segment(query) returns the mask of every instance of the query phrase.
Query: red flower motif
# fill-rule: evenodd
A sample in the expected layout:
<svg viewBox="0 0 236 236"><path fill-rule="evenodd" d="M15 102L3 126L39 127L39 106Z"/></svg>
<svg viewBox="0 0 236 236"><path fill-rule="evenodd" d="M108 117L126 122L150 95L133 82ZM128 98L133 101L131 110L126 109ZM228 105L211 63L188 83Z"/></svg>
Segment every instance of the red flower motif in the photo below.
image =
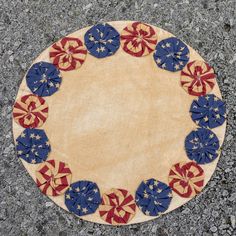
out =
<svg viewBox="0 0 236 236"><path fill-rule="evenodd" d="M50 161L43 162L39 167L36 172L36 179L37 185L40 189L45 195L53 196L57 196L63 194L69 187L71 179L72 174L70 169L69 169L68 165L63 162L58 161L54 160L48 160Z"/></svg>
<svg viewBox="0 0 236 236"><path fill-rule="evenodd" d="M65 71L68 71L78 69L84 63L87 53L87 51L84 46L81 40L77 38L67 37L65 37L56 43L52 45L49 54L51 60L54 65L58 67L58 69Z"/></svg>
<svg viewBox="0 0 236 236"><path fill-rule="evenodd" d="M182 71L181 74L181 85L185 91L189 93L191 95L197 96L201 96L206 94L210 92L213 88L216 82L215 80L216 76L214 72L213 68L203 61L193 61L188 63Z"/></svg>
<svg viewBox="0 0 236 236"><path fill-rule="evenodd" d="M46 120L48 116L48 106L45 100L41 97L31 94L22 97L15 102L13 109L13 117L15 121L16 122L20 125L25 128L34 128L42 126L43 124Z"/></svg>
<svg viewBox="0 0 236 236"><path fill-rule="evenodd" d="M197 164L194 162L186 162L188 163L182 162L184 163L178 163L173 166L172 167L169 174L169 186L179 195L186 198L194 197L197 194L202 190L204 183L204 172L202 168Z"/></svg>
<svg viewBox="0 0 236 236"><path fill-rule="evenodd" d="M134 217L136 209L136 205L133 197L127 190L121 189L112 189L104 194L103 194L101 206L100 204L99 209L99 213L101 218L108 223L113 225L126 224Z"/></svg>
<svg viewBox="0 0 236 236"><path fill-rule="evenodd" d="M123 30L120 37L122 46L124 51L134 56L139 57L144 56L149 54L154 50L157 43L157 36L154 29L149 25L139 22L134 22L134 23L127 25Z"/></svg>

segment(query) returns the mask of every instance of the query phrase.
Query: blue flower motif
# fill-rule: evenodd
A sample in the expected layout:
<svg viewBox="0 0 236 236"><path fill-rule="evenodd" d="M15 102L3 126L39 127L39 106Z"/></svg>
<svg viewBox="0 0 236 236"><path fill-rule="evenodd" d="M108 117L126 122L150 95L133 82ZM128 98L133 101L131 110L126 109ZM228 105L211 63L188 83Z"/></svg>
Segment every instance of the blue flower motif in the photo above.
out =
<svg viewBox="0 0 236 236"><path fill-rule="evenodd" d="M46 96L50 96L56 92L59 89L61 82L60 72L53 64L45 62L38 62L40 63L35 63L29 70L26 76L26 79L27 85L33 93L37 95L42 97Z"/></svg>
<svg viewBox="0 0 236 236"><path fill-rule="evenodd" d="M81 216L91 214L95 212L101 202L101 198L99 189L96 183L88 181L79 181L70 185L69 189L66 191L65 196L65 205L67 206L68 210L74 213L79 216Z"/></svg>
<svg viewBox="0 0 236 236"><path fill-rule="evenodd" d="M102 24L98 24L89 29L86 33L84 37L85 44L90 54L98 58L102 58L113 55L118 49L120 45L120 36L118 32L110 25L106 23Z"/></svg>
<svg viewBox="0 0 236 236"><path fill-rule="evenodd" d="M155 53L153 54L155 62L156 62L157 66L163 69L174 72L181 70L182 70L189 60L189 50L187 46L180 40L174 37L170 37L159 42L156 47Z"/></svg>
<svg viewBox="0 0 236 236"><path fill-rule="evenodd" d="M193 121L198 125L205 128L209 128L211 129L219 126L223 124L225 120L225 116L226 110L225 103L220 99L214 95L213 94L209 94L207 95L198 97L198 99L193 101L190 110L191 116Z"/></svg>
<svg viewBox="0 0 236 236"><path fill-rule="evenodd" d="M136 198L136 203L142 212L146 215L152 216L156 216L163 212L167 210L169 206L172 199L172 191L170 187L164 183L152 178L141 183L136 191L135 200Z"/></svg>
<svg viewBox="0 0 236 236"><path fill-rule="evenodd" d="M218 138L217 137L211 130L204 128L197 128L199 129L193 131L186 137L185 142L185 147L186 153L189 159L193 160L199 164L206 164L211 162L217 158L219 153L219 147L220 147Z"/></svg>
<svg viewBox="0 0 236 236"><path fill-rule="evenodd" d="M48 156L51 149L48 138L44 130L38 129L34 129L26 128L16 140L16 145L17 155L18 157L23 159L27 162L33 164L41 163L42 162L46 160Z"/></svg>

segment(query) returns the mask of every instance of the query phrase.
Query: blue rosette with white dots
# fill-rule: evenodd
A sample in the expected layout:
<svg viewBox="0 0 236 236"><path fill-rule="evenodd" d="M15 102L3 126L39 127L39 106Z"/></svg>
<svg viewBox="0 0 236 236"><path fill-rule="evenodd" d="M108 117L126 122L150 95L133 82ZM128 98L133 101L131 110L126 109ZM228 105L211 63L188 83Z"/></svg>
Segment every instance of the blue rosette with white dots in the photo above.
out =
<svg viewBox="0 0 236 236"><path fill-rule="evenodd" d="M157 216L162 213L166 211L168 208L172 199L172 191L170 187L164 183L155 179L152 178L141 183L136 191L136 193L135 197L136 203L139 208L145 215L152 216Z"/></svg>
<svg viewBox="0 0 236 236"><path fill-rule="evenodd" d="M225 121L226 111L226 107L224 102L213 94L209 94L207 95L198 97L198 99L194 100L191 105L190 110L192 120L198 125L205 128L211 128L209 129L215 128L222 125Z"/></svg>
<svg viewBox="0 0 236 236"><path fill-rule="evenodd" d="M65 205L67 206L68 210L74 213L79 216L81 216L91 214L95 212L101 202L101 198L99 189L96 183L89 181L79 181L70 185L69 189L66 191L65 196Z"/></svg>
<svg viewBox="0 0 236 236"><path fill-rule="evenodd" d="M193 131L186 137L185 142L185 147L186 153L189 159L193 160L199 164L205 164L209 163L213 161L218 157L219 153L220 143L219 145L219 140L215 134L211 130L204 128L197 128L199 129Z"/></svg>
<svg viewBox="0 0 236 236"><path fill-rule="evenodd" d="M33 93L41 97L50 96L56 92L57 92L60 86L62 80L60 75L60 71L53 64L46 62L41 62L35 63L29 70L26 76L26 79L27 85Z"/></svg>
<svg viewBox="0 0 236 236"><path fill-rule="evenodd" d="M161 68L169 71L174 72L182 70L189 60L189 50L186 44L185 44L180 40L174 37L170 37L159 42L156 47L155 52L153 55L157 66Z"/></svg>
<svg viewBox="0 0 236 236"><path fill-rule="evenodd" d="M41 163L42 162L46 160L51 150L51 146L50 146L48 138L44 130L38 129L34 129L26 128L16 140L16 145L17 155L18 157L23 159L27 162L33 164Z"/></svg>
<svg viewBox="0 0 236 236"><path fill-rule="evenodd" d="M84 37L85 44L90 54L97 58L105 58L105 57L113 55L119 48L120 44L120 36L116 29L114 28L110 25L106 23L102 24L98 24L90 28L86 33Z"/></svg>

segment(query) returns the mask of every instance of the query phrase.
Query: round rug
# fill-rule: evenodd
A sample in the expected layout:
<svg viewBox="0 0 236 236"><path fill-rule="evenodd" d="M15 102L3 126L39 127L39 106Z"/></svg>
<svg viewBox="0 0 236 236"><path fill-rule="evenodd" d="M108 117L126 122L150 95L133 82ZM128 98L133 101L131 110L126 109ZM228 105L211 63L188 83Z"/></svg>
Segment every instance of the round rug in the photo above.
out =
<svg viewBox="0 0 236 236"><path fill-rule="evenodd" d="M212 66L205 62L199 54L184 42L163 29L142 22L118 21L95 25L79 30L58 41L42 52L29 69L21 83L13 109L13 130L17 153L25 168L34 180L40 191L61 207L86 220L99 223L116 225L131 224L147 221L178 208L200 193L211 177L218 162L226 128L225 115L225 108Z"/></svg>

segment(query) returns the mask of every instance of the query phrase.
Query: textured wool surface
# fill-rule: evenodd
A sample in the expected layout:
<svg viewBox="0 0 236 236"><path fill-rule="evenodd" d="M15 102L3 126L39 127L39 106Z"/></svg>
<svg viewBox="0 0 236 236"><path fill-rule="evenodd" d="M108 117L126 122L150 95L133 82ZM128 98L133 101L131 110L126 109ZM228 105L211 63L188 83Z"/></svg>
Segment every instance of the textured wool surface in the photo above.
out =
<svg viewBox="0 0 236 236"><path fill-rule="evenodd" d="M0 120L0 146L1 154L0 163L1 167L0 174L0 235L165 235L194 235L197 231L199 235L235 235L236 194L235 190L236 152L235 133L236 125L234 120L236 115L236 83L235 68L236 64L235 23L236 6L234 0L219 1L191 1L187 0L173 1L140 1L107 1L60 1L1 1L0 8L0 19L1 43L0 47L1 59L0 90L0 107L1 111ZM221 157L212 179L200 195L182 207L158 219L145 223L117 228L85 222L57 207L37 189L19 161L17 160L12 137L11 120L12 107L20 81L33 60L40 52L62 37L77 29L103 21L122 20L126 19L143 21L160 27L174 34L198 51L203 58L213 66L217 75L217 81L221 89L222 95L227 104L228 123L226 136Z"/></svg>

